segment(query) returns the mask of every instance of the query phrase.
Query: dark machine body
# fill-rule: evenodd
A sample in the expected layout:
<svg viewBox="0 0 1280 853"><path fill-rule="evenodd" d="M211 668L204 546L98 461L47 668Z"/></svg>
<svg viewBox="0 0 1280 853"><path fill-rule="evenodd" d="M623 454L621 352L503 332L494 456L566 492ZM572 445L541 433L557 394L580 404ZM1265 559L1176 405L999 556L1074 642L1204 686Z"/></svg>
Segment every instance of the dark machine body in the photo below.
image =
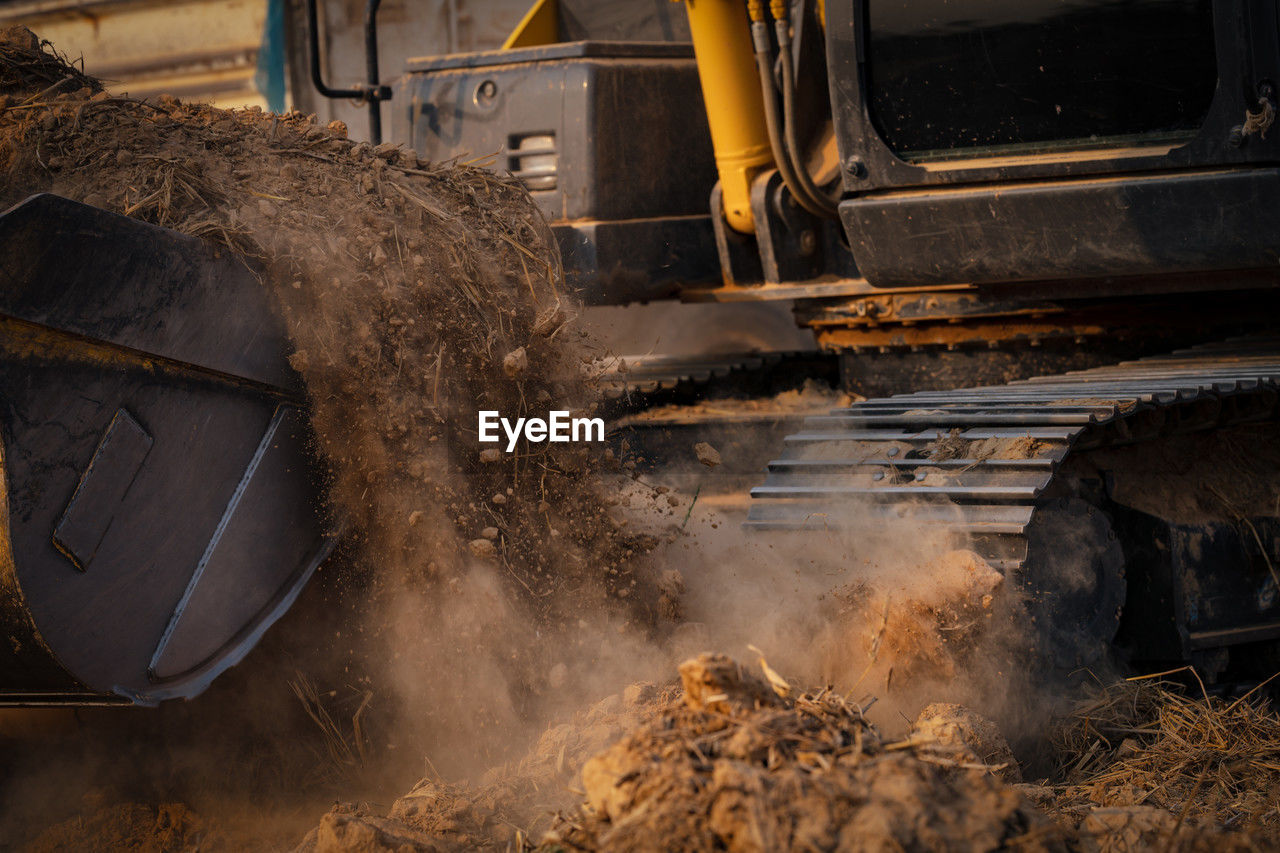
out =
<svg viewBox="0 0 1280 853"><path fill-rule="evenodd" d="M1280 281L1280 130L1273 129L1280 75L1280 17L1275 3L1180 0L1069 3L1046 0L1017 5L877 1L787 5L794 87L796 158L833 202L825 215L807 210L773 161L750 176L751 231L732 227L716 171L715 112L724 96L695 19L708 0L693 0L691 53L677 54L671 41L618 41L616 17L601 39L414 62L390 105L393 133L430 159L501 151L498 166L521 178L554 224L569 273L590 304L672 296L688 301L793 300L795 315L840 362L841 382L873 400L810 422L787 440L754 495L749 528L828 527L847 514L907 514L921 525L942 524L1037 593L1044 657L1069 668L1117 650L1134 662L1197 662L1210 677L1280 640L1280 548L1275 510L1223 493L1219 511L1191 524L1175 512L1176 493L1134 508L1121 501L1146 484L1124 464L1185 435L1274 439L1280 349L1270 337ZM1028 458L982 458L982 442L1031 437ZM542 172L527 168L522 139L547 139ZM770 32L772 86L785 88L779 39ZM650 7L632 3L634 30L654 38ZM747 38L746 5L736 31L721 25L717 39ZM1274 483L1277 472L1259 461L1245 477ZM937 458L938 442L972 450ZM578 20L574 3L560 3L561 19ZM690 186L712 188L699 208ZM1181 489L1204 489L1187 473Z"/></svg>
<svg viewBox="0 0 1280 853"><path fill-rule="evenodd" d="M300 380L288 365L286 343L266 290L239 257L216 253L199 240L50 195L41 194L0 215L0 313L0 384L6 519L0 565L5 642L0 650L0 701L10 705L138 703L198 695L215 676L241 659L271 623L286 610L328 551L317 472L310 455Z"/></svg>
<svg viewBox="0 0 1280 853"><path fill-rule="evenodd" d="M427 158L471 160L519 177L552 223L570 282L592 306L665 299L705 303L785 300L839 365L840 383L870 400L811 420L786 440L755 492L747 527L805 529L878 513L948 530L1030 591L1045 660L1066 668L1118 653L1133 663L1192 661L1213 678L1280 646L1280 520L1265 500L1280 473L1263 453L1218 489L1214 512L1188 519L1182 507L1224 447L1270 445L1277 434L1280 339L1269 337L1280 298L1280 128L1274 128L1280 77L1280 13L1274 0L1036 0L1015 5L934 0L752 4L726 0L609 3L539 0L501 51L414 60L389 87L376 77L376 0L369 4L370 81L352 90L330 90L319 79L316 4L308 3L311 67L323 95L364 98L392 138ZM1 568L9 642L0 656L0 694L10 703L154 701L193 694L241 655L285 608L328 549L295 378L253 276L193 240L54 199L38 198L0 216L3 428L10 560ZM1163 472L1151 460L1203 446L1195 465ZM94 290L104 274L120 287Z"/></svg>

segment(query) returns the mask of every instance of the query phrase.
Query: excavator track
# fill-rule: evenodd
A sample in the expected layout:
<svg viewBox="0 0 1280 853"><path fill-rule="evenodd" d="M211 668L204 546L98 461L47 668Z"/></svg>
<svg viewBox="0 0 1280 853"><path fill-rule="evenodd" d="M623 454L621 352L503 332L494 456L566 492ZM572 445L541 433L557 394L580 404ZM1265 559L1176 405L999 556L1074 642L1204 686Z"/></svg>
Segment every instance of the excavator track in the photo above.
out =
<svg viewBox="0 0 1280 853"><path fill-rule="evenodd" d="M759 529L844 528L881 519L902 519L911 527L944 529L1005 573L1052 600L1042 614L1056 656L1069 664L1090 661L1120 633L1125 602L1162 640L1140 643L1130 653L1144 658L1187 659L1224 647L1280 639L1280 558L1273 518L1235 519L1243 524L1194 525L1153 522L1107 500L1104 490L1080 480L1075 462L1098 450L1141 447L1166 438L1276 420L1280 412L1280 337L1229 340L1095 369L983 387L908 394L869 400L807 420L801 431L787 437L781 457L769 463L764 484L753 489L747 527ZM1207 555L1243 554L1236 569L1206 565ZM1150 547L1152 531L1163 546Z"/></svg>

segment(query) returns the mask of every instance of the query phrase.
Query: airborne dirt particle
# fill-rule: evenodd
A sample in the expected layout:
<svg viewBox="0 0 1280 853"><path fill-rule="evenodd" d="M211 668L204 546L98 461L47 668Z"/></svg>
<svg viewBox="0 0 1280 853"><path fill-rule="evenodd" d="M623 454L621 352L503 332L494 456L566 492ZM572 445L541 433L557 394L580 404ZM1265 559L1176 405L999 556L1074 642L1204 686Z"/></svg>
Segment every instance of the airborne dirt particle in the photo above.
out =
<svg viewBox="0 0 1280 853"><path fill-rule="evenodd" d="M528 356L524 347L519 347L506 355L503 359L502 365L505 374L509 377L514 378L519 376L525 372L528 368L529 364Z"/></svg>
<svg viewBox="0 0 1280 853"><path fill-rule="evenodd" d="M697 458L700 463L709 468L713 468L721 464L721 457L718 451L711 444L704 442L699 442L694 445L694 451Z"/></svg>

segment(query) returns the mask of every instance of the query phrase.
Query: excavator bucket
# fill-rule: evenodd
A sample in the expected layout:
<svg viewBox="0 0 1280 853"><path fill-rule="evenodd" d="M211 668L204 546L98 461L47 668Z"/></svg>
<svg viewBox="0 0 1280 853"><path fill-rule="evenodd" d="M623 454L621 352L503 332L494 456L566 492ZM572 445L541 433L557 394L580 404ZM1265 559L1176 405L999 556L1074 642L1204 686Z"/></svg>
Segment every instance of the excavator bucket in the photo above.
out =
<svg viewBox="0 0 1280 853"><path fill-rule="evenodd" d="M3 434L3 488L0 497L0 705L147 703L199 694L222 671L239 661L292 602L333 544L326 532L300 379L289 367L284 329L266 289L236 254L214 249L198 239L50 195L37 195L0 214L0 430Z"/></svg>

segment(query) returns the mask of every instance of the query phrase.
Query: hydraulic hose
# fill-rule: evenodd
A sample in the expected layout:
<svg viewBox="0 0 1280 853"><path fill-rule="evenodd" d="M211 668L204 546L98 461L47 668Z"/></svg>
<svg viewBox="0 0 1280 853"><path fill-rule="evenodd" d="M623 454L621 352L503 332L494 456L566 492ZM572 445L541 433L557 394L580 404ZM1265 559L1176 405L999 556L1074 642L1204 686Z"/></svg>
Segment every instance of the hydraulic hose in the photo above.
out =
<svg viewBox="0 0 1280 853"><path fill-rule="evenodd" d="M784 133L780 120L777 93L773 80L772 59L767 24L754 13L751 27L755 57L762 94L767 133L774 160L784 183L798 204L812 215L826 218L835 215L828 212L818 200L804 192L803 185L794 171L792 158L786 148Z"/></svg>
<svg viewBox="0 0 1280 853"><path fill-rule="evenodd" d="M821 217L834 219L838 216L837 203L815 184L803 159L798 139L794 110L795 92L794 69L792 63L790 25L784 16L774 21L779 49L779 58L782 68L782 95L783 99L785 155L791 159L790 166L802 193L820 212L810 211Z"/></svg>

